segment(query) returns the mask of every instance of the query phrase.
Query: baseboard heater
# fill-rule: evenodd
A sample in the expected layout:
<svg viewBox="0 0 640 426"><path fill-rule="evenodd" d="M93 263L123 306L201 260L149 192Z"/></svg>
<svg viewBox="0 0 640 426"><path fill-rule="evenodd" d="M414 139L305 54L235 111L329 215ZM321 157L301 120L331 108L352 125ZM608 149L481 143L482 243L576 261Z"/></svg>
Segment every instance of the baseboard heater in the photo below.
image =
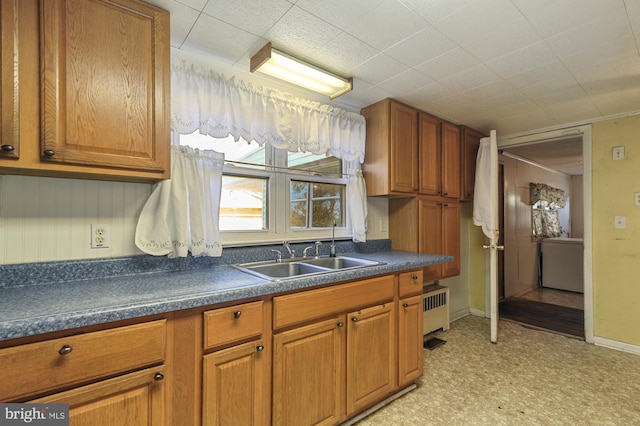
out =
<svg viewBox="0 0 640 426"><path fill-rule="evenodd" d="M440 329L445 330L449 330L449 319L450 315L449 302L449 288L436 284L425 286L423 294L423 334L425 335Z"/></svg>

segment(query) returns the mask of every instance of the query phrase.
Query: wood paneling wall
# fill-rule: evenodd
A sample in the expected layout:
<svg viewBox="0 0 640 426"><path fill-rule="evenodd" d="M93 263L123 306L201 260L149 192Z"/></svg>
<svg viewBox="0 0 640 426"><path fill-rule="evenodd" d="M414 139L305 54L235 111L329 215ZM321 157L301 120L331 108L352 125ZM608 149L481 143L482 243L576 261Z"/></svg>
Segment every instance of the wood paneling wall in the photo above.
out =
<svg viewBox="0 0 640 426"><path fill-rule="evenodd" d="M134 243L135 228L140 211L151 191L152 184L143 184L5 175L0 177L0 264L10 264L95 258L118 257L141 254ZM106 224L110 226L110 248L92 249L90 244L91 224Z"/></svg>

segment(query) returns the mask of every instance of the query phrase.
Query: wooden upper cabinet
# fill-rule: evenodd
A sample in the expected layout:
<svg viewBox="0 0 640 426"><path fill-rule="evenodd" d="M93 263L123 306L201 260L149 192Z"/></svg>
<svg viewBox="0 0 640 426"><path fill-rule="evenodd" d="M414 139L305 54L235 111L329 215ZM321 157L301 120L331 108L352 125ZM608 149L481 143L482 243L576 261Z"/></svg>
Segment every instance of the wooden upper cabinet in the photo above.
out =
<svg viewBox="0 0 640 426"><path fill-rule="evenodd" d="M170 164L169 89L170 74L169 61L169 13L136 0L99 0L85 1L63 0L40 0L41 132L41 160L48 162L156 172L159 177L168 177Z"/></svg>
<svg viewBox="0 0 640 426"><path fill-rule="evenodd" d="M1 77L0 94L0 110L1 114L0 131L1 136L0 147L0 158L7 158L18 159L20 154L19 131L19 69L18 56L19 52L17 48L19 36L18 31L18 0L3 0L0 4L0 27L1 39L0 46L1 52L0 73Z"/></svg>
<svg viewBox="0 0 640 426"><path fill-rule="evenodd" d="M478 151L481 139L486 136L480 132L471 128L461 125L461 201L470 201L473 199L475 183L476 161Z"/></svg>
<svg viewBox="0 0 640 426"><path fill-rule="evenodd" d="M443 197L460 199L460 136L459 127L450 123L442 121L441 133L441 175L442 179L441 190Z"/></svg>
<svg viewBox="0 0 640 426"><path fill-rule="evenodd" d="M418 192L418 111L412 108L389 99L386 99L362 109L362 114L367 121L366 156L363 170L366 182L368 196L374 196L412 194Z"/></svg>
<svg viewBox="0 0 640 426"><path fill-rule="evenodd" d="M419 158L420 182L419 193L427 195L439 195L441 184L440 162L441 154L440 134L441 128L439 119L426 113L420 112L419 117Z"/></svg>

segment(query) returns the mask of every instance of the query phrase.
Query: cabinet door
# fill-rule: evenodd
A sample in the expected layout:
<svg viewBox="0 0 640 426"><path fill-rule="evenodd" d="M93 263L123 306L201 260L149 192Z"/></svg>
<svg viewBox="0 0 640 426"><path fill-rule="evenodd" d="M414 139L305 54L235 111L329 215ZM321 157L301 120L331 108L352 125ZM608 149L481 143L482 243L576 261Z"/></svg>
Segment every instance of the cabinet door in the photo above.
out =
<svg viewBox="0 0 640 426"><path fill-rule="evenodd" d="M431 254L443 254L442 249L442 231L441 202L437 199L432 199L420 198L418 201L418 220L419 246L419 252ZM423 268L425 282L437 280L441 278L441 265L433 265Z"/></svg>
<svg viewBox="0 0 640 426"><path fill-rule="evenodd" d="M332 425L338 423L342 411L341 402L343 395L342 377L343 357L342 331L344 327L344 316L327 320L274 335L273 362L273 424L297 426L314 425Z"/></svg>
<svg viewBox="0 0 640 426"><path fill-rule="evenodd" d="M459 199L461 186L460 179L460 134L458 126L446 122L442 122L441 132L442 132L441 140L442 148L441 146L442 188L442 196L452 198Z"/></svg>
<svg viewBox="0 0 640 426"><path fill-rule="evenodd" d="M264 347L261 341L254 341L204 356L203 369L203 425L257 425L268 424L268 419L263 419L263 415L266 401L262 378L263 374L264 363L262 354Z"/></svg>
<svg viewBox="0 0 640 426"><path fill-rule="evenodd" d="M18 111L19 103L19 87L18 36L18 0L3 0L0 4L0 22L1 42L0 47L1 51L0 74L1 79L0 92L0 110L1 114L0 129L0 158L10 158L15 159L19 158L20 145L19 140L19 115Z"/></svg>
<svg viewBox="0 0 640 426"><path fill-rule="evenodd" d="M165 424L165 398L164 367L160 366L129 374L31 401L33 403L64 403L69 404L69 410L70 424L76 426L109 426L116 425L139 426L160 426Z"/></svg>
<svg viewBox="0 0 640 426"><path fill-rule="evenodd" d="M381 399L395 388L396 377L395 344L395 335L394 306L393 302L384 304L347 314L348 329L347 338L347 416L364 408L373 402Z"/></svg>
<svg viewBox="0 0 640 426"><path fill-rule="evenodd" d="M40 0L41 21L41 84L42 108L41 127L42 159L50 162L119 168L167 173L170 166L169 92L169 16L167 12L135 0L103 0L83 1L61 0Z"/></svg>
<svg viewBox="0 0 640 426"><path fill-rule="evenodd" d="M440 120L437 118L422 112L419 115L419 155L420 160L418 165L419 169L420 181L419 193L427 195L439 195L441 184L441 166L440 161L441 155L440 132Z"/></svg>
<svg viewBox="0 0 640 426"><path fill-rule="evenodd" d="M442 204L442 253L446 255L453 256L456 260L440 265L442 268L442 278L459 275L460 271L460 203L447 201Z"/></svg>
<svg viewBox="0 0 640 426"><path fill-rule="evenodd" d="M461 139L462 143L461 150L461 173L462 177L461 200L466 201L471 201L473 198L475 182L476 160L481 138L484 138L483 134L473 129L466 127L462 127L461 132Z"/></svg>
<svg viewBox="0 0 640 426"><path fill-rule="evenodd" d="M398 351L398 378L399 386L407 385L423 375L423 299L422 295L412 297L400 300L398 319L398 340L399 344Z"/></svg>
<svg viewBox="0 0 640 426"><path fill-rule="evenodd" d="M391 192L396 192L413 193L418 191L418 179L417 160L418 156L417 133L417 126L418 114L417 110L401 104L391 102L391 108L390 115L391 119L390 128L390 156Z"/></svg>

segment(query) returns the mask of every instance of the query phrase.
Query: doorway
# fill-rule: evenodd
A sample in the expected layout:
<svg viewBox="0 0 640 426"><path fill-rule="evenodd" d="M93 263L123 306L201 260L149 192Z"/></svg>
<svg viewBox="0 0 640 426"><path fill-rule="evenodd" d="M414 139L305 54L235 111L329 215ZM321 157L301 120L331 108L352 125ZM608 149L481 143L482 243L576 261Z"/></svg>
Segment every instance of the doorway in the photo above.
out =
<svg viewBox="0 0 640 426"><path fill-rule="evenodd" d="M593 337L592 330L591 282L590 261L591 257L590 212L590 169L591 129L589 125L572 129L565 129L532 135L508 138L497 142L502 155L499 180L502 184L499 191L504 219L500 222L506 252L498 271L504 271L502 280L499 284L500 304L500 318L517 321L533 327L542 328L591 341ZM536 174L528 171L517 177L510 168L515 161L524 161L528 166L545 168L552 173L558 171L555 165L575 161L567 158L568 154L575 155L575 149L563 148L563 141L571 140L574 148L577 140L580 148L582 186L578 192L582 202L581 211L582 222L576 225L583 227L584 259L582 267L584 272L584 293L580 294L547 288L539 284L539 244L533 241L527 244L524 226L514 226L514 215L518 215L521 222L528 213L521 199L519 205L513 208L514 199L528 197L524 183L535 178ZM513 265L508 262L519 262L516 266L519 275L515 277L517 289L513 291L514 280ZM528 158L518 158L521 153L526 153ZM510 157L504 162L504 153Z"/></svg>

